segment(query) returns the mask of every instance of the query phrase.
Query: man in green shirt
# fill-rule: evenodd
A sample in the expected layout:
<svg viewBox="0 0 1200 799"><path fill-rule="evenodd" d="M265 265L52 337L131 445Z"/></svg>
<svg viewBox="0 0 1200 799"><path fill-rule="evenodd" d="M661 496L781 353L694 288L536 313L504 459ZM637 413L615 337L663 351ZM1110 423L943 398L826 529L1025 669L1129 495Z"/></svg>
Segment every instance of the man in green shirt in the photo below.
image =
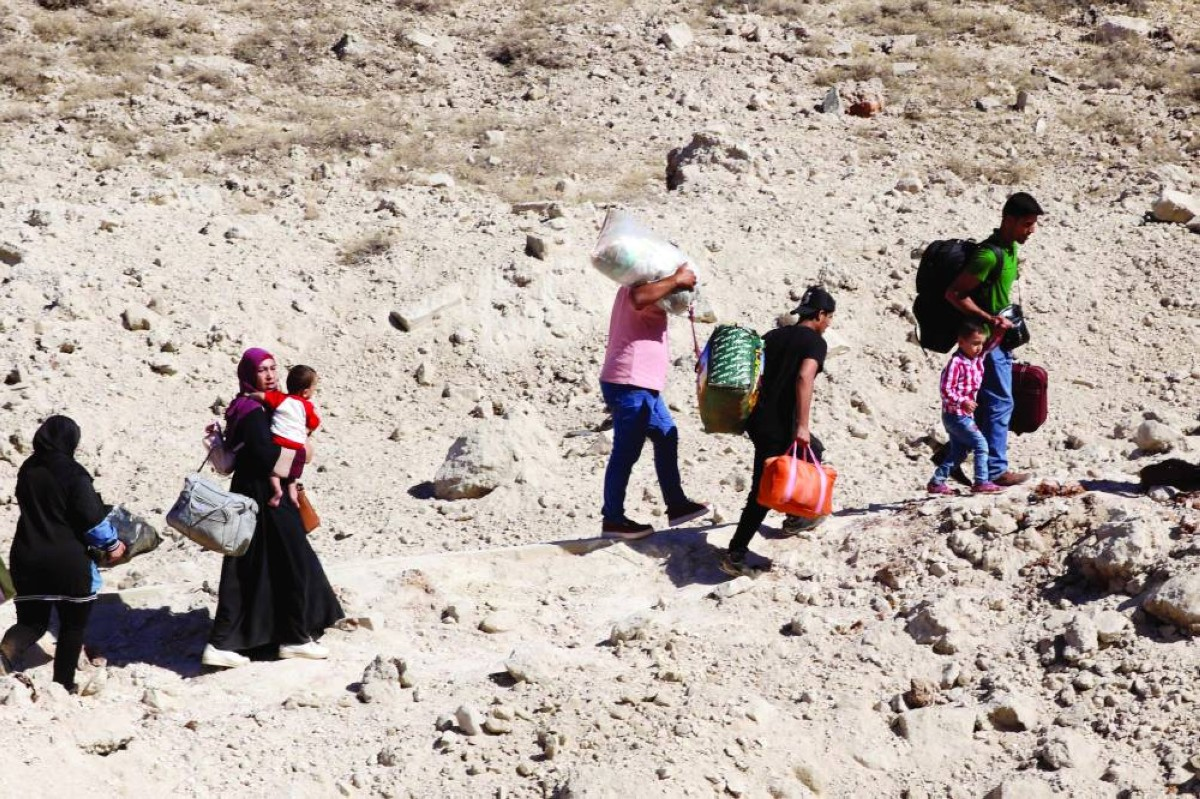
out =
<svg viewBox="0 0 1200 799"><path fill-rule="evenodd" d="M997 314L1011 304L1012 287L1018 276L1018 244L1024 244L1035 231L1043 209L1031 195L1020 191L1010 196L1003 207L1001 225L976 251L962 272L946 291L946 299L965 316L980 319L990 326L1011 327L1011 323ZM1007 435L1014 407L1012 387L1012 353L1001 346L994 349L986 356L984 376L977 400L976 423L988 442L988 474L991 481L1002 486L1013 486L1027 481L1030 475L1009 470L1007 454Z"/></svg>

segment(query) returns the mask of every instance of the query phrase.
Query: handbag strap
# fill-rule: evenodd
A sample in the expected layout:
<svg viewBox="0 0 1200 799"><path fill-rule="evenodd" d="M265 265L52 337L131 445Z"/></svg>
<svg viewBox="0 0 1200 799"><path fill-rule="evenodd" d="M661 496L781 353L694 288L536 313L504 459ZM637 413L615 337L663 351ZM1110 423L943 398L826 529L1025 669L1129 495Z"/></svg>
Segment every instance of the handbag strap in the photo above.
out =
<svg viewBox="0 0 1200 799"><path fill-rule="evenodd" d="M206 464L208 464L211 458L212 448L206 448L206 453L204 458L196 471L198 473L202 472Z"/></svg>
<svg viewBox="0 0 1200 799"><path fill-rule="evenodd" d="M701 355L701 351L699 346L695 323L695 315L694 304L690 304L688 310L688 316L690 324L693 341L694 353L698 367Z"/></svg>

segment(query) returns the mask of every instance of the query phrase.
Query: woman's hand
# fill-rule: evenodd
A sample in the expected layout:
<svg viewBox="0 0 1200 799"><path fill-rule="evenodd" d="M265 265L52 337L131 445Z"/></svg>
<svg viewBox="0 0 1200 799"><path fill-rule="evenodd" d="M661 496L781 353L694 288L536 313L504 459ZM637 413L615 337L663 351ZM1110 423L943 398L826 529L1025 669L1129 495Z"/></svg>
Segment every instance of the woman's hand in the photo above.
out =
<svg viewBox="0 0 1200 799"><path fill-rule="evenodd" d="M124 542L118 541L116 548L108 552L106 556L106 563L110 564L122 558L126 554L127 548L126 544Z"/></svg>

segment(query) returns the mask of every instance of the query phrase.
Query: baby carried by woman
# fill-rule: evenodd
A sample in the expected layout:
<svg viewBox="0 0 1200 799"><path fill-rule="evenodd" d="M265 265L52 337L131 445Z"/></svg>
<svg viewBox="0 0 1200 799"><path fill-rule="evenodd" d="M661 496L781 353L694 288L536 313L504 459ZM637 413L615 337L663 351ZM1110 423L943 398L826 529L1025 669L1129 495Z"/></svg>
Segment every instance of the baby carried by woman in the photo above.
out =
<svg viewBox="0 0 1200 799"><path fill-rule="evenodd" d="M302 475L307 456L305 447L308 436L320 426L320 419L311 400L316 391L318 376L313 368L303 365L296 365L289 370L286 380L287 393L275 391L253 392L247 395L273 410L271 418L271 432L274 443L280 446L280 454L270 478L273 494L267 503L272 507L278 507L282 499L283 485L286 484L289 496L293 504L298 506L297 482Z"/></svg>

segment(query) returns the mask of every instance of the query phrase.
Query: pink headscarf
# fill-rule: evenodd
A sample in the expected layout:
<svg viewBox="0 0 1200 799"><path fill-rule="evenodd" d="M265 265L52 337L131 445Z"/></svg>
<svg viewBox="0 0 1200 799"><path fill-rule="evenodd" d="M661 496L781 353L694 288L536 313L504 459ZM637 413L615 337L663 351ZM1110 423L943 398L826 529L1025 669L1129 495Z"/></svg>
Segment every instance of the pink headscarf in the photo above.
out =
<svg viewBox="0 0 1200 799"><path fill-rule="evenodd" d="M250 348L244 352L238 366L237 372L239 380L239 394L226 409L225 416L227 429L226 438L236 437L236 429L241 421L252 412L264 407L245 394L259 391L257 383L257 370L265 360L274 360L274 356L263 348Z"/></svg>

